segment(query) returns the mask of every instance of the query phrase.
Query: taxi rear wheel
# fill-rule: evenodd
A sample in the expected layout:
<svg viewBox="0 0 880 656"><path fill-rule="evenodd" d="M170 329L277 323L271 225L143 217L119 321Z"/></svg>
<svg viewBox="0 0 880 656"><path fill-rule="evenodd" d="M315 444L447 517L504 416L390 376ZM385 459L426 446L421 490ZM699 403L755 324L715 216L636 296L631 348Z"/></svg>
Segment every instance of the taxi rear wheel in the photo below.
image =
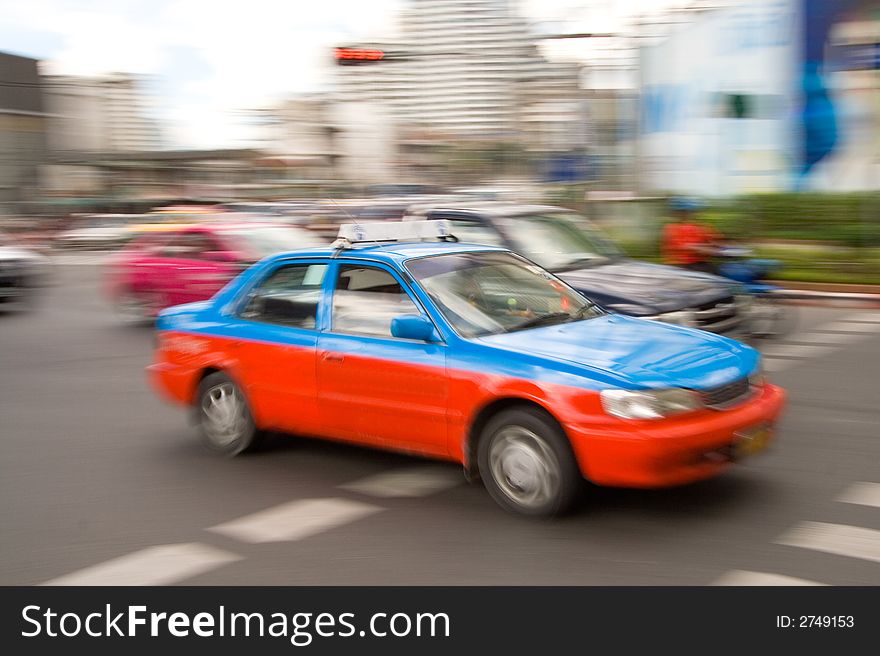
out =
<svg viewBox="0 0 880 656"><path fill-rule="evenodd" d="M500 506L514 513L532 516L551 516L563 513L571 507L582 488L583 481L565 435L556 422L539 409L517 408L501 412L487 423L480 440L478 451L478 464L481 477L489 493Z"/></svg>
<svg viewBox="0 0 880 656"><path fill-rule="evenodd" d="M210 448L230 456L253 450L258 446L260 434L253 419L246 399L242 391L229 376L221 372L216 372L205 377L200 383L197 396L197 407L199 427L204 440Z"/></svg>

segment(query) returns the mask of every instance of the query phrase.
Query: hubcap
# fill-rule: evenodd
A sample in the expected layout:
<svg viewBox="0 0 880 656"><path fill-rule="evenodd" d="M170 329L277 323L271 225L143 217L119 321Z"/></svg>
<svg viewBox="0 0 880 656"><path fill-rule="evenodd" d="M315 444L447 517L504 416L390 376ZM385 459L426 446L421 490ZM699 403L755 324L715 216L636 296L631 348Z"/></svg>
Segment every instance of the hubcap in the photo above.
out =
<svg viewBox="0 0 880 656"><path fill-rule="evenodd" d="M202 406L205 432L211 441L218 446L227 447L242 437L246 427L246 410L244 401L231 383L222 383L208 390L203 399Z"/></svg>
<svg viewBox="0 0 880 656"><path fill-rule="evenodd" d="M534 433L522 426L509 426L502 429L494 438L490 447L489 460L490 469L494 480L505 495L518 505L529 508L541 506L551 500L557 493L560 481L560 474L557 459L547 444Z"/></svg>

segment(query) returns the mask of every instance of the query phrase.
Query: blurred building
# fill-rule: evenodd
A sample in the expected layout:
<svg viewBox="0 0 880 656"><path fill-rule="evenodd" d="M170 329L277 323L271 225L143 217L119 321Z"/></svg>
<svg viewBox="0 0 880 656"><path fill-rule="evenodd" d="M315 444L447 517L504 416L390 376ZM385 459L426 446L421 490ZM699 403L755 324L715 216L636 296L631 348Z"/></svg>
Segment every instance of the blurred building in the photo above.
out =
<svg viewBox="0 0 880 656"><path fill-rule="evenodd" d="M337 153L336 162L336 173L340 178L361 183L385 183L396 180L396 162L398 149L397 136L387 109L379 103L355 102L335 102L330 117L333 127L334 148Z"/></svg>
<svg viewBox="0 0 880 656"><path fill-rule="evenodd" d="M331 122L332 100L327 94L312 93L285 100L274 107L258 110L263 135L262 144L267 151L279 155L301 158L311 158L331 169L335 158L334 141L335 128Z"/></svg>
<svg viewBox="0 0 880 656"><path fill-rule="evenodd" d="M163 145L157 123L151 116L151 100L146 90L146 80L137 76L119 73L111 75L95 77L56 75L43 76L47 106L53 117L50 122L49 144L52 151L144 151L161 149Z"/></svg>
<svg viewBox="0 0 880 656"><path fill-rule="evenodd" d="M595 146L590 140L590 104L585 94L577 87L581 68L575 64L550 62L535 58L521 67L515 86L516 94L515 104L518 141L524 149L530 170L520 172L536 174L546 181L561 182L583 181L590 176L587 152Z"/></svg>
<svg viewBox="0 0 880 656"><path fill-rule="evenodd" d="M42 184L41 171L47 157L46 137L47 125L43 88L38 71L38 62L33 59L0 52L0 203L15 202L29 199L38 194Z"/></svg>
<svg viewBox="0 0 880 656"><path fill-rule="evenodd" d="M217 199L228 200L271 195L281 186L274 180L279 176L277 163L263 151L251 149L220 149L216 150L170 150L83 152L53 155L54 167L91 172L95 186L89 190L92 195L108 202L145 201L152 200L157 202L167 199Z"/></svg>
<svg viewBox="0 0 880 656"><path fill-rule="evenodd" d="M739 0L724 8L702 14L692 24L672 32L666 40L641 50L641 134L639 144L640 183L645 190L711 195L812 189L834 191L880 189L880 25L880 0Z"/></svg>
<svg viewBox="0 0 880 656"><path fill-rule="evenodd" d="M60 163L88 159L88 154L157 151L163 147L157 122L151 117L151 100L145 89L145 79L124 73L103 76L89 77L62 75L48 75L43 77L47 107L50 113L48 128L48 144L54 162L47 167L45 178L48 189L55 194L98 194L107 185L97 167Z"/></svg>
<svg viewBox="0 0 880 656"><path fill-rule="evenodd" d="M374 101L340 99L334 95L313 93L289 99L274 107L253 111L262 127L261 147L290 179L339 179L365 183L381 183L394 179L398 148L398 140L387 107Z"/></svg>
<svg viewBox="0 0 880 656"><path fill-rule="evenodd" d="M549 110L541 104L541 96L575 102L580 98L578 68L570 64L556 64L541 57L526 22L513 12L509 2L495 0L412 0L402 17L400 34L397 40L343 47L380 52L383 56L377 61L357 61L337 67L336 89L340 100L377 102L384 105L400 131L455 140L530 142L532 146L553 143L559 131L577 131L576 124L583 119L570 111Z"/></svg>

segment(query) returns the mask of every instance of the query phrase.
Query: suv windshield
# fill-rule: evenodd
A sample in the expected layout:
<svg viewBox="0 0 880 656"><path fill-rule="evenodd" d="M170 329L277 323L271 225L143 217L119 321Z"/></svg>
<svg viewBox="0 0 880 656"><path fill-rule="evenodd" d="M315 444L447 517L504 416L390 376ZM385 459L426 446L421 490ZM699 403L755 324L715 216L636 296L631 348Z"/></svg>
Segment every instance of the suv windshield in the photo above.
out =
<svg viewBox="0 0 880 656"><path fill-rule="evenodd" d="M505 229L516 250L548 269L554 271L563 271L606 262L622 256L622 252L585 219L574 213L561 212L542 214L527 214L512 216L505 221Z"/></svg>
<svg viewBox="0 0 880 656"><path fill-rule="evenodd" d="M548 272L522 258L510 253L477 252L434 256L411 261L405 266L460 335L468 338L586 319L601 315L603 311Z"/></svg>

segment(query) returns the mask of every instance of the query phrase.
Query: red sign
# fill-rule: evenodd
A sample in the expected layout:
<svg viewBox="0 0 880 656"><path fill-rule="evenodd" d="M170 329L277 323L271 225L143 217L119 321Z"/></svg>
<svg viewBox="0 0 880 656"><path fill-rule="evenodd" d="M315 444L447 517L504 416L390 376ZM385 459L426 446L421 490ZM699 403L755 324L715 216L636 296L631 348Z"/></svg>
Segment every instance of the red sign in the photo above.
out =
<svg viewBox="0 0 880 656"><path fill-rule="evenodd" d="M384 51L376 49L348 47L337 47L334 51L335 58L339 64L353 64L374 62L382 60L386 57Z"/></svg>

